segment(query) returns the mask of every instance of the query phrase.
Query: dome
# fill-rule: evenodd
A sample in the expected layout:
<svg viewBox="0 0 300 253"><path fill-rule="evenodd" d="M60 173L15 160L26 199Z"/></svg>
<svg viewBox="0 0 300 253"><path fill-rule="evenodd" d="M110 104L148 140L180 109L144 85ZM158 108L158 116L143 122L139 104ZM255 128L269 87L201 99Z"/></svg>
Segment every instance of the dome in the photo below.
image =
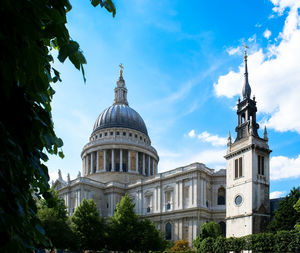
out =
<svg viewBox="0 0 300 253"><path fill-rule="evenodd" d="M145 124L141 116L133 109L127 105L125 104L113 104L113 105L104 110L99 116L96 121L94 125L93 132L102 129L117 127L133 129L141 132L148 136L147 129Z"/></svg>

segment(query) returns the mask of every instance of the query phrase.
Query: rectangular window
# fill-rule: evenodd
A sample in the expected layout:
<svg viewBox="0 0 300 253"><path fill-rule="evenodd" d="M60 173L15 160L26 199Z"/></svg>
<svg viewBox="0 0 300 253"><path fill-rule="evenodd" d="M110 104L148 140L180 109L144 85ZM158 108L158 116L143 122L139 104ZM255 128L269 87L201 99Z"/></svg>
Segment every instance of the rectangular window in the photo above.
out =
<svg viewBox="0 0 300 253"><path fill-rule="evenodd" d="M261 157L262 156L258 155L258 174L262 173L261 172Z"/></svg>
<svg viewBox="0 0 300 253"><path fill-rule="evenodd" d="M258 174L260 175L264 175L264 156L262 156L258 155Z"/></svg>
<svg viewBox="0 0 300 253"><path fill-rule="evenodd" d="M235 178L238 178L238 159L235 159Z"/></svg>
<svg viewBox="0 0 300 253"><path fill-rule="evenodd" d="M242 161L242 157L240 157L239 160L239 177L242 177L243 175L243 170Z"/></svg>

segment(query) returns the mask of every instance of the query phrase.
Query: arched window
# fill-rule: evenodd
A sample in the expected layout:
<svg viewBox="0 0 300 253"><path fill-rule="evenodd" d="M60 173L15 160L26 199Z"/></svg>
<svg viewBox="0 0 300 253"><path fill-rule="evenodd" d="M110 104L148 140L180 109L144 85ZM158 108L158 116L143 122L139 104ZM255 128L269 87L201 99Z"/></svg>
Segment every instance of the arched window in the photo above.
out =
<svg viewBox="0 0 300 253"><path fill-rule="evenodd" d="M166 223L165 228L165 236L166 240L171 240L172 238L172 227L171 223L167 222L169 223Z"/></svg>
<svg viewBox="0 0 300 253"><path fill-rule="evenodd" d="M224 221L220 221L222 222L219 222L219 224L221 228L222 233L225 237L226 235L226 223Z"/></svg>
<svg viewBox="0 0 300 253"><path fill-rule="evenodd" d="M218 190L218 195L217 204L220 205L225 205L225 191L224 187L220 187Z"/></svg>

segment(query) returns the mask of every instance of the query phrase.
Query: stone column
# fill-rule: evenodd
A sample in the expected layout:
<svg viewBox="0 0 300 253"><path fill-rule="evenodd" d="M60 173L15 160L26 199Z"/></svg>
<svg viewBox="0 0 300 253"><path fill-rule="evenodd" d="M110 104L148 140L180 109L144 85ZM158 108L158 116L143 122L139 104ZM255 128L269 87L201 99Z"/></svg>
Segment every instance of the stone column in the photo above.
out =
<svg viewBox="0 0 300 253"><path fill-rule="evenodd" d="M115 171L114 157L114 149L112 149L111 152L111 157L112 169L110 170Z"/></svg>
<svg viewBox="0 0 300 253"><path fill-rule="evenodd" d="M155 175L154 160L154 158L152 158L152 175Z"/></svg>
<svg viewBox="0 0 300 253"><path fill-rule="evenodd" d="M85 157L83 157L83 165L82 174L84 177L85 173L85 166L86 160L85 162Z"/></svg>
<svg viewBox="0 0 300 253"><path fill-rule="evenodd" d="M150 167L150 162L151 158L152 157L148 156L148 176L150 176L150 170L151 172Z"/></svg>
<svg viewBox="0 0 300 253"><path fill-rule="evenodd" d="M104 154L103 162L104 170L105 172L106 170L106 150L103 150Z"/></svg>
<svg viewBox="0 0 300 253"><path fill-rule="evenodd" d="M89 173L89 154L87 154L86 157L86 175L90 174Z"/></svg>
<svg viewBox="0 0 300 253"><path fill-rule="evenodd" d="M99 170L99 151L96 151L96 157L97 155L96 164L96 172L100 171Z"/></svg>
<svg viewBox="0 0 300 253"><path fill-rule="evenodd" d="M120 172L124 171L123 170L122 166L123 162L123 151L124 150L120 149Z"/></svg>
<svg viewBox="0 0 300 253"><path fill-rule="evenodd" d="M130 150L128 150L128 165L127 163L128 167L128 172L131 171L131 163Z"/></svg>
<svg viewBox="0 0 300 253"><path fill-rule="evenodd" d="M188 236L188 241L191 242L192 242L193 238L193 218L190 218L189 221Z"/></svg>
<svg viewBox="0 0 300 253"><path fill-rule="evenodd" d="M197 187L198 189L197 178L194 178L193 180L194 184L193 182L194 187L193 192L194 190L194 196L193 194L194 198L194 206L196 207L198 204L198 202L197 189L198 191Z"/></svg>
<svg viewBox="0 0 300 253"><path fill-rule="evenodd" d="M91 169L90 170L90 174L94 173L93 172L93 153L92 151L90 155L91 157L91 161L90 165Z"/></svg>
<svg viewBox="0 0 300 253"><path fill-rule="evenodd" d="M180 189L181 201L181 206L183 210L184 208L184 193L183 195L184 191L184 183L185 182L181 181Z"/></svg>
<svg viewBox="0 0 300 253"><path fill-rule="evenodd" d="M206 202L206 184L207 184L205 180L204 182L204 203L205 207L207 207Z"/></svg>
<svg viewBox="0 0 300 253"><path fill-rule="evenodd" d="M143 165L142 174L145 175L146 174L145 169L145 153L143 153Z"/></svg>
<svg viewBox="0 0 300 253"><path fill-rule="evenodd" d="M201 198L200 203L201 201L201 206L204 207L204 186L203 188L204 183L202 177L200 180L201 193L200 191Z"/></svg>
<svg viewBox="0 0 300 253"><path fill-rule="evenodd" d="M139 173L138 160L138 152L136 152L136 172Z"/></svg>
<svg viewBox="0 0 300 253"><path fill-rule="evenodd" d="M189 207L192 207L193 205L193 180L194 179L190 180L189 193Z"/></svg>
<svg viewBox="0 0 300 253"><path fill-rule="evenodd" d="M175 192L175 198L176 206L174 203L174 209L179 209L180 207L180 198L179 187L179 183L180 182L176 181Z"/></svg>
<svg viewBox="0 0 300 253"><path fill-rule="evenodd" d="M82 175L86 174L85 173L84 164L84 158L82 158Z"/></svg>
<svg viewBox="0 0 300 253"><path fill-rule="evenodd" d="M88 173L88 158L86 154L84 158L85 162L85 172L84 170L86 176Z"/></svg>

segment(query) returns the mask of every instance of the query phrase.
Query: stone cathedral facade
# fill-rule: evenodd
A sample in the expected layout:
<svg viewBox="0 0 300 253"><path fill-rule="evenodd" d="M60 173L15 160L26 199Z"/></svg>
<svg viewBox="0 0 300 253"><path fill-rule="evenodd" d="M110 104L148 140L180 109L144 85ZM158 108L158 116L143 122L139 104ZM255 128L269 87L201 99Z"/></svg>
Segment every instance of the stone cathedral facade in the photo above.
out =
<svg viewBox="0 0 300 253"><path fill-rule="evenodd" d="M151 141L145 124L141 116L127 104L127 90L123 76L122 65L120 75L116 85L114 103L100 114L96 121L88 143L84 146L81 154L82 162L82 171L75 180L63 179L59 170L59 177L53 185L58 192L60 197L64 199L70 215L74 212L84 198L94 200L102 217L108 217L113 215L117 204L126 192L135 204L135 211L140 215L153 221L159 229L165 233L166 239L171 240L187 239L190 243L198 236L200 226L205 222L214 221L220 224L223 232L230 236L240 236L258 231L268 218L269 188L269 152L266 133L263 139L258 136L257 131L258 125L255 118L256 108L256 102L250 98L251 89L248 83L248 74L246 70L247 80L243 88L243 101L239 101L238 110L239 124L236 129L237 137L234 143L228 137L227 166L227 177L225 169L216 171L199 162L158 174L157 167L159 157L155 148L151 146Z"/></svg>

